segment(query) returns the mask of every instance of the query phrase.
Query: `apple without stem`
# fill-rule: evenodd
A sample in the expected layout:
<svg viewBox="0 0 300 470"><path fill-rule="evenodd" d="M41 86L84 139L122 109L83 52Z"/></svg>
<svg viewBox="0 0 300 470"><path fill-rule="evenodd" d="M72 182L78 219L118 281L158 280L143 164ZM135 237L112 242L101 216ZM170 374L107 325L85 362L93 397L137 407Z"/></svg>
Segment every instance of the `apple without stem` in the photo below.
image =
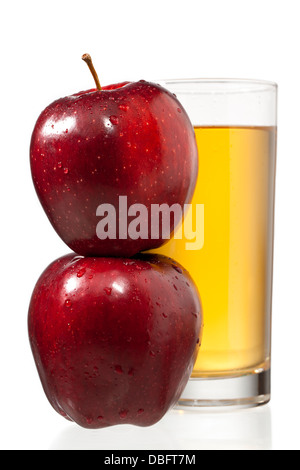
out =
<svg viewBox="0 0 300 470"><path fill-rule="evenodd" d="M95 256L132 256L136 253L161 246L169 238L161 233L158 239L151 239L150 226L150 204L178 204L182 207L191 201L196 182L198 167L198 155L193 127L183 107L173 94L157 84L141 81L133 83L122 83L101 88L89 56L84 56L92 71L98 88L78 93L58 100L51 104L41 113L33 130L30 149L31 168L34 185L41 203L56 232L73 251L82 255ZM95 213L100 204L112 204L116 209L116 220L122 222L123 215L118 211L119 196L127 196L128 207L134 204L142 204L147 208L149 216L148 222L149 232L147 238L132 239L119 234L118 226L116 239L100 240L95 231L100 218ZM174 231L174 220L171 219L170 234Z"/></svg>
<svg viewBox="0 0 300 470"><path fill-rule="evenodd" d="M154 424L177 402L190 376L200 344L202 332L202 309L197 289L189 275L179 264L166 257L153 255L142 255L137 258L126 259L114 258L86 258L70 254L53 262L40 277L33 292L29 310L28 324L30 343L44 391L56 411L65 417L86 428L98 428L123 423L147 426Z"/></svg>

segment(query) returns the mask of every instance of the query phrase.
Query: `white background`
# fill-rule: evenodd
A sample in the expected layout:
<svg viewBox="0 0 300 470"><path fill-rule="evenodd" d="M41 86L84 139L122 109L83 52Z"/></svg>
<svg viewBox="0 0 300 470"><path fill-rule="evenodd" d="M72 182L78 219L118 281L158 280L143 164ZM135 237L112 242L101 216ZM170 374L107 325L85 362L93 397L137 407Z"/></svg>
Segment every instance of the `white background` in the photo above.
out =
<svg viewBox="0 0 300 470"><path fill-rule="evenodd" d="M297 0L199 0L103 1L53 0L49 2L27 0L23 1L2 1L0 9L1 87L0 111L1 153L1 252L0 371L0 448L5 449L195 449L300 449L299 370L300 324L300 260L299 249L300 153L299 136L300 82L299 63L300 27ZM123 426L95 431L84 430L60 417L46 401L33 362L27 336L27 309L31 293L38 276L51 261L69 251L52 229L38 202L31 180L28 149L32 129L39 114L46 105L57 98L93 87L92 78L80 56L85 52L92 54L102 85L126 80L151 79L159 77L176 78L216 77L255 78L276 81L279 86L278 150L273 315L272 397L269 405L249 410L206 413L188 413L170 412L154 427L142 429L131 426Z"/></svg>

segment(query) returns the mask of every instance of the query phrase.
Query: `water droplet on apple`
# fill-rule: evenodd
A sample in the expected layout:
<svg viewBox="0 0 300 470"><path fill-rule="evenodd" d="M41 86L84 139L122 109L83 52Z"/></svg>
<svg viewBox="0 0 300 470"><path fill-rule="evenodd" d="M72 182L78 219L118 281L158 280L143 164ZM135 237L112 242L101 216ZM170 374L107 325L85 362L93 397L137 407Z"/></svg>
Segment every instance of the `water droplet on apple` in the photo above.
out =
<svg viewBox="0 0 300 470"><path fill-rule="evenodd" d="M86 420L87 424L92 424L93 420L92 418L87 418Z"/></svg>
<svg viewBox="0 0 300 470"><path fill-rule="evenodd" d="M119 413L119 415L121 419L125 419L126 418L128 414L128 410L121 410Z"/></svg>
<svg viewBox="0 0 300 470"><path fill-rule="evenodd" d="M119 124L119 120L117 116L112 115L109 119L112 124L115 125Z"/></svg>
<svg viewBox="0 0 300 470"><path fill-rule="evenodd" d="M70 306L71 308L71 304L72 304L70 300L71 299L67 299L65 302L65 306L69 308Z"/></svg>
<svg viewBox="0 0 300 470"><path fill-rule="evenodd" d="M109 288L108 287L104 288L104 290L107 295L111 295L112 289L113 288Z"/></svg>
<svg viewBox="0 0 300 470"><path fill-rule="evenodd" d="M167 318L167 316L163 311L162 316L165 318Z"/></svg>
<svg viewBox="0 0 300 470"><path fill-rule="evenodd" d="M120 365L116 365L115 367L115 371L120 374L124 373L123 372L123 370L121 366Z"/></svg>
<svg viewBox="0 0 300 470"><path fill-rule="evenodd" d="M139 414L137 415L142 415L140 414L144 413L144 409L140 408L137 413Z"/></svg>
<svg viewBox="0 0 300 470"><path fill-rule="evenodd" d="M80 269L77 273L77 277L80 278L84 275L86 271L85 268Z"/></svg>
<svg viewBox="0 0 300 470"><path fill-rule="evenodd" d="M180 267L176 265L172 265L173 269L175 269L178 273L182 274L183 272L183 271Z"/></svg>
<svg viewBox="0 0 300 470"><path fill-rule="evenodd" d="M101 421L105 418L101 415L100 415L96 418L100 421Z"/></svg>
<svg viewBox="0 0 300 470"><path fill-rule="evenodd" d="M176 291L178 290L178 289L174 283L173 286Z"/></svg>
<svg viewBox="0 0 300 470"><path fill-rule="evenodd" d="M183 111L179 108L177 108L178 113L181 113Z"/></svg>
<svg viewBox="0 0 300 470"><path fill-rule="evenodd" d="M129 110L129 106L127 105L121 105L123 104L119 105L119 109L121 110L128 111Z"/></svg>
<svg viewBox="0 0 300 470"><path fill-rule="evenodd" d="M64 168L64 174L68 174L69 170L68 168Z"/></svg>
<svg viewBox="0 0 300 470"><path fill-rule="evenodd" d="M123 260L123 265L128 266L130 266L135 264L135 261L133 261Z"/></svg>
<svg viewBox="0 0 300 470"><path fill-rule="evenodd" d="M151 357L155 357L155 353L151 350L150 349L150 353L149 353Z"/></svg>
<svg viewBox="0 0 300 470"><path fill-rule="evenodd" d="M62 167L62 162L58 162L57 167L61 169Z"/></svg>

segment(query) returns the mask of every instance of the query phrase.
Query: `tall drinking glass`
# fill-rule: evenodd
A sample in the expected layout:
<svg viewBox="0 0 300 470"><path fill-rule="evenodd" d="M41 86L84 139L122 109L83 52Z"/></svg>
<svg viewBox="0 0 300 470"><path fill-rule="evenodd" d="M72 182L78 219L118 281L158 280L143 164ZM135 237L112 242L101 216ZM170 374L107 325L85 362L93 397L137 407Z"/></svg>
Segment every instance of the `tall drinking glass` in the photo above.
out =
<svg viewBox="0 0 300 470"><path fill-rule="evenodd" d="M202 301L204 321L202 344L191 378L179 402L179 406L256 405L270 401L271 328L274 203L276 160L276 144L277 84L253 80L200 79L196 80L172 80L160 81L161 85L173 92L184 106L194 126L199 156L199 171L197 184L190 209L194 225L190 235L180 227L183 237L173 238L156 252L169 256L182 264L190 273L198 287Z"/></svg>

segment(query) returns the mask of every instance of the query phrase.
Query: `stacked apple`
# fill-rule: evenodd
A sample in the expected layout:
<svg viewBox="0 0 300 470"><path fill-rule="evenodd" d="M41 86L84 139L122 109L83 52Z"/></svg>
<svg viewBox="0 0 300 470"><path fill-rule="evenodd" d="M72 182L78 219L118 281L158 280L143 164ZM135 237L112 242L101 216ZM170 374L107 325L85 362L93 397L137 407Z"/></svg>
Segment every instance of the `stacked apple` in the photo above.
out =
<svg viewBox="0 0 300 470"><path fill-rule="evenodd" d="M160 246L172 235L177 221L172 221L169 235L159 231L159 236L151 237L150 227L146 237L124 237L124 227L128 228L130 218L118 206L120 197L126 197L128 206L141 205L150 211L152 204L178 204L182 207L191 200L197 177L197 149L192 125L183 107L174 95L159 85L145 81L120 83L102 88L89 56L83 55L96 81L96 88L60 99L49 105L40 115L33 131L30 152L32 177L39 199L53 227L73 252L52 262L40 277L34 289L29 308L28 325L31 348L44 390L51 404L58 413L84 427L95 428L124 423L146 426L154 424L177 402L190 376L201 341L202 329L201 303L196 286L186 270L175 261L162 256L140 253ZM114 237L99 237L97 230L99 222L99 206L115 208L117 226Z"/></svg>

